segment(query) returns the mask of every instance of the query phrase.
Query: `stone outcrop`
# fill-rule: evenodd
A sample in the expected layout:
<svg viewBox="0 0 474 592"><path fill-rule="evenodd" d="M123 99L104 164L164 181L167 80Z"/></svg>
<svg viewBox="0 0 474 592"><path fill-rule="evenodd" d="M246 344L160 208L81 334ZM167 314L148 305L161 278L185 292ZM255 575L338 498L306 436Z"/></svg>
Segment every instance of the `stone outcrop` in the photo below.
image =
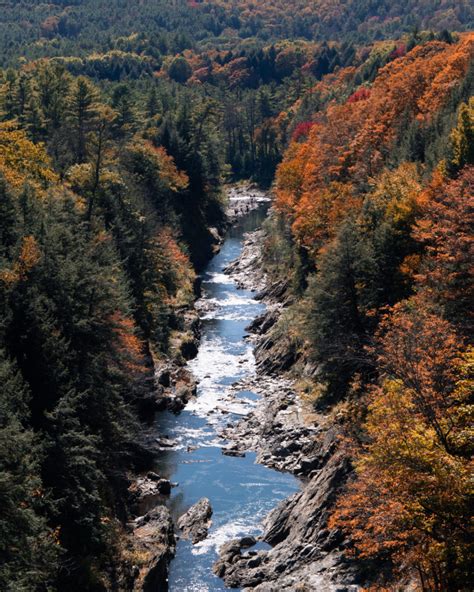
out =
<svg viewBox="0 0 474 592"><path fill-rule="evenodd" d="M171 491L171 482L162 478L154 472L150 472L145 476L138 477L133 481L128 490L129 496L129 507L132 513L136 515L142 514L154 506L159 503L163 503Z"/></svg>
<svg viewBox="0 0 474 592"><path fill-rule="evenodd" d="M316 456L316 438L320 433L320 429L316 426L306 424L301 403L289 379L265 376L242 381L233 386L235 390L250 390L262 395L253 411L236 423L228 426L221 434L225 439L231 442L230 449L243 451L250 450L257 450L257 461L270 467L303 475L308 474L307 466L310 460L313 466L318 463L312 459Z"/></svg>
<svg viewBox="0 0 474 592"><path fill-rule="evenodd" d="M262 203L271 201L267 192L263 191L253 184L243 183L228 188L227 193L228 203L226 215L229 226L233 224L240 218L244 217L252 211L260 207Z"/></svg>
<svg viewBox="0 0 474 592"><path fill-rule="evenodd" d="M267 279L260 262L260 254L259 247L264 238L263 230L259 230L248 234L247 233L240 257L235 261L229 264L223 271L232 276L238 287L259 292L265 289L267 283Z"/></svg>
<svg viewBox="0 0 474 592"><path fill-rule="evenodd" d="M161 505L154 508L146 514L136 519L132 525L131 548L129 552L130 558L129 560L132 564L132 573L134 577L133 590L137 592L151 592L168 590L168 565L175 553L175 541L173 525L168 508Z"/></svg>
<svg viewBox="0 0 474 592"><path fill-rule="evenodd" d="M196 395L197 389L197 385L191 373L185 368L181 366L177 366L169 362L160 364L156 364L155 372L156 382L156 388L153 394L153 411L159 411L167 409L175 413L177 413L182 410L190 399Z"/></svg>
<svg viewBox="0 0 474 592"><path fill-rule="evenodd" d="M194 545L195 544L207 538L208 530L211 524L212 509L209 501L207 498L203 498L195 504L184 514L179 518L178 523L183 538L190 539Z"/></svg>

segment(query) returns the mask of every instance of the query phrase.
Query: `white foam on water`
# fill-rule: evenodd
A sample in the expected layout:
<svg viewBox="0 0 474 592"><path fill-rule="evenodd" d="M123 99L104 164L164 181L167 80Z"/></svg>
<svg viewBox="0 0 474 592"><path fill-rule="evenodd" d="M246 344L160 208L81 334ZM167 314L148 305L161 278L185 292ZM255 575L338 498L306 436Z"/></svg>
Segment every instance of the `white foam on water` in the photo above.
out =
<svg viewBox="0 0 474 592"><path fill-rule="evenodd" d="M246 306L259 304L259 302L253 298L248 296L237 294L231 291L223 293L224 298L206 298L205 303L210 305L212 309L221 307L240 306Z"/></svg>
<svg viewBox="0 0 474 592"><path fill-rule="evenodd" d="M187 428L183 426L180 426L179 433L172 433L173 439L176 443L172 448L172 450L184 450L191 446L199 448L215 446L219 446L219 441L215 436L215 432L208 426L201 428ZM170 447L160 447L161 450L169 451Z"/></svg>
<svg viewBox="0 0 474 592"><path fill-rule="evenodd" d="M190 369L200 382L199 387L199 396L205 394L206 389L218 387L222 390L224 389L223 385L218 384L223 378L238 376L253 372L255 365L255 361L251 345L246 343L244 353L232 353L225 350L220 340L214 339L202 341L197 357L189 362ZM227 344L227 348L235 348L235 344Z"/></svg>
<svg viewBox="0 0 474 592"><path fill-rule="evenodd" d="M253 196L245 195L231 195L229 198L229 203L232 204L233 202L246 201L250 202L253 199L254 202L262 203L271 201L271 198L268 197L264 195L251 195Z"/></svg>
<svg viewBox="0 0 474 592"><path fill-rule="evenodd" d="M230 275L220 272L211 272L209 276L204 279L202 283L205 284L209 283L216 284L232 285L236 283Z"/></svg>
<svg viewBox="0 0 474 592"><path fill-rule="evenodd" d="M225 586L212 573L212 565L221 546L230 540L248 535L259 536L262 531L262 521L274 504L273 495L278 491L277 500L285 497L284 483L278 484L278 472L273 479L265 473L266 469L242 464L234 459L221 457L219 450L229 443L218 435L226 424L232 423L255 408L257 401L251 398L239 397L239 392L249 390L257 394L254 385L256 366L252 345L245 338L242 325L224 321L251 321L265 306L254 298L252 292L237 290L235 279L223 272L222 265L215 265L202 276L202 298L195 304L201 319L210 321L202 325L202 337L196 358L188 362L188 367L198 381L197 397L191 398L183 412L182 420L171 436L178 442L175 450L181 450L177 457L182 464L209 463L185 469L193 476L195 468L205 490L207 477L211 486L218 489L218 499L229 499L223 510L216 503L212 526L206 539L195 545L187 541L178 541L178 552L170 571L170 589L174 592L225 592ZM233 201L241 208L246 205L238 202L262 202L271 200L264 196L237 195ZM204 454L199 454L199 448L209 450ZM236 467L229 467L226 463L235 463ZM248 471L238 469L246 466ZM209 452L210 447L218 449ZM216 454L220 460L216 464ZM264 385L259 390L266 390Z"/></svg>
<svg viewBox="0 0 474 592"><path fill-rule="evenodd" d="M233 539L251 534L255 536L261 533L260 520L262 519L254 516L255 521L249 518L245 519L241 519L224 524L211 531L206 539L194 545L192 551L193 555L204 555L213 552L217 552L223 544Z"/></svg>
<svg viewBox="0 0 474 592"><path fill-rule="evenodd" d="M225 312L218 310L210 311L205 314L200 318L203 320L211 320L234 321L246 321L250 322L255 316L249 313L244 314L240 312Z"/></svg>
<svg viewBox="0 0 474 592"><path fill-rule="evenodd" d="M230 415L246 416L253 409L253 405L245 405L236 403L230 399L223 397L219 397L216 392L208 391L206 393L188 403L187 409L199 417L205 417L208 423L212 425L220 424L227 421Z"/></svg>

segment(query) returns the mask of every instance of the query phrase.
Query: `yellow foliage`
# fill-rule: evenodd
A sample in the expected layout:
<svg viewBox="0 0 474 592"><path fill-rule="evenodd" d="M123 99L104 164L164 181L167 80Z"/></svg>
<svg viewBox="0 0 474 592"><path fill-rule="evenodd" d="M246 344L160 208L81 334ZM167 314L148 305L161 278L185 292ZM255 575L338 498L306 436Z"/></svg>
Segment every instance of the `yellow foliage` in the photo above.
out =
<svg viewBox="0 0 474 592"><path fill-rule="evenodd" d="M46 188L50 183L58 182L58 177L51 168L51 161L47 154L43 144L36 144L29 140L24 131L16 129L11 123L6 124L0 124L0 172L10 184L13 189L20 189L25 182L31 182L41 188Z"/></svg>
<svg viewBox="0 0 474 592"><path fill-rule="evenodd" d="M187 188L189 180L186 174L177 168L173 159L163 147L156 147L150 142L137 138L127 146L129 152L133 157L137 158L143 163L147 163L164 188L173 192L178 192Z"/></svg>
<svg viewBox="0 0 474 592"><path fill-rule="evenodd" d="M397 169L393 171L385 169L375 181L375 188L371 195L372 200L385 206L386 210L386 217L398 225L405 223L409 223L413 220L417 207L417 198L422 188L416 163L404 162Z"/></svg>

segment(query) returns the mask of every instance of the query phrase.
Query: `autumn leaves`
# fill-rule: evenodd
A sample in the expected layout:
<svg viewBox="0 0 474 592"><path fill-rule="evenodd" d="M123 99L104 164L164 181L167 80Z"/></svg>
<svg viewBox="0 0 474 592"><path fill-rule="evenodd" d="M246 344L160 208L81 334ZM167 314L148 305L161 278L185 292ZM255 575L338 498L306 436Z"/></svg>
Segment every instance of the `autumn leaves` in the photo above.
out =
<svg viewBox="0 0 474 592"><path fill-rule="evenodd" d="M474 38L467 33L456 46L435 42L422 45L383 68L368 91L364 86L343 103L333 103L314 117L314 124L291 145L277 173L277 209L290 225L295 243L307 252L313 273L305 294L305 336L324 387L317 404L333 405L348 395L366 415L358 430L354 454L355 476L336 506L329 524L344 529L353 542L352 556L390 561L394 580L404 587L415 579L422 591L466 590L471 552L468 527L472 444L472 347L472 262L474 257L472 236L474 181L473 101L460 102L467 93ZM441 137L447 138L447 148L439 149Z"/></svg>

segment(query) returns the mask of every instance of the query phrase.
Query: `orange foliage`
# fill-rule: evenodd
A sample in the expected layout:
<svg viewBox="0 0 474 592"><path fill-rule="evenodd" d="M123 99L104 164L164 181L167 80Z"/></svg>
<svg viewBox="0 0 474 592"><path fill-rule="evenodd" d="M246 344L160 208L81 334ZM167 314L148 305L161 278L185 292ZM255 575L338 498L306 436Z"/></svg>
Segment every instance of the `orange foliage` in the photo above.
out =
<svg viewBox="0 0 474 592"><path fill-rule="evenodd" d="M156 239L157 251L157 265L159 265L161 274L169 278L167 294L166 298L168 304L175 305L182 305L188 302L192 299L195 274L188 256L183 250L177 242L171 229L166 227L161 229Z"/></svg>
<svg viewBox="0 0 474 592"><path fill-rule="evenodd" d="M375 388L372 394L365 428L369 441L360 452L356 461L357 478L340 498L330 523L349 532L355 544L355 552L366 558L389 553L406 571L400 576L422 577L423 589L437 591L454 589L457 570L461 573L469 559L468 552L469 529L468 525L472 446L470 427L473 411L469 401L473 385L471 380L474 361L471 351L464 352L462 343L449 324L424 308L422 300L396 306L383 325L379 362L386 377L381 387Z"/></svg>
<svg viewBox="0 0 474 592"><path fill-rule="evenodd" d="M146 363L144 353L144 344L137 336L136 331L136 327L133 320L124 316L117 310L110 319L115 334L117 338L114 344L115 350L122 365L128 372L136 375L140 375L146 373Z"/></svg>
<svg viewBox="0 0 474 592"><path fill-rule="evenodd" d="M474 273L474 240L472 233L474 222L474 166L465 168L456 180L445 180L440 173L436 174L430 186L420 197L422 216L418 222L414 231L414 237L425 246L427 256L416 278L420 290L427 292L429 298L442 303L449 314L453 313L467 328L472 326L472 303L474 299L473 277Z"/></svg>
<svg viewBox="0 0 474 592"><path fill-rule="evenodd" d="M27 236L23 238L18 262L14 265L17 271L20 279L24 279L27 275L37 264L41 258L41 254L36 239L32 236Z"/></svg>
<svg viewBox="0 0 474 592"><path fill-rule="evenodd" d="M161 246L167 254L168 258L179 268L189 267L190 265L189 257L185 254L176 241L173 235L173 231L167 227L160 230L158 240Z"/></svg>
<svg viewBox="0 0 474 592"><path fill-rule="evenodd" d="M394 306L390 315L381 323L380 332L384 335L381 339L381 352L378 359L380 367L391 377L400 380L406 388L411 390L413 400L418 407L419 412L425 415L425 419L433 428L443 446L450 450L451 423L449 419L450 409L454 405L453 391L456 380L457 370L461 363L461 346L459 338L454 332L449 322L428 311L422 298L412 298L408 303L403 302Z"/></svg>
<svg viewBox="0 0 474 592"><path fill-rule="evenodd" d="M189 181L187 175L176 167L174 160L166 151L163 147L156 147L150 142L144 142L144 148L153 155L157 164L160 176L160 180L164 182L169 189L174 192L177 192L187 187Z"/></svg>
<svg viewBox="0 0 474 592"><path fill-rule="evenodd" d="M39 262L41 258L41 253L35 237L30 235L23 237L20 252L17 260L11 269L4 270L0 272L0 280L9 285L15 284L18 282L26 280L28 275L31 271Z"/></svg>
<svg viewBox="0 0 474 592"><path fill-rule="evenodd" d="M292 226L293 232L298 236L304 237L303 244L315 255L322 246L334 236L335 231L348 212L360 208L361 198L354 195L352 185L334 181L320 191L317 200L313 200L311 193L305 193L295 208L295 221Z"/></svg>
<svg viewBox="0 0 474 592"><path fill-rule="evenodd" d="M369 179L381 171L396 139L402 119L409 116L422 122L429 121L449 97L449 92L461 83L467 72L474 45L474 34L465 34L458 44L450 45L439 42L432 42L415 48L405 56L390 63L381 70L368 94L364 92L364 100L349 101L344 104L331 103L323 114L319 115L304 144L291 146L277 172L277 188L276 207L287 215L292 223L296 239L305 245L312 246L319 237L321 227L325 227L327 236L333 236L338 222L346 212L360 203L356 195L365 191ZM327 212L325 204L336 186L334 209L342 209L342 214L319 218L320 212Z"/></svg>

